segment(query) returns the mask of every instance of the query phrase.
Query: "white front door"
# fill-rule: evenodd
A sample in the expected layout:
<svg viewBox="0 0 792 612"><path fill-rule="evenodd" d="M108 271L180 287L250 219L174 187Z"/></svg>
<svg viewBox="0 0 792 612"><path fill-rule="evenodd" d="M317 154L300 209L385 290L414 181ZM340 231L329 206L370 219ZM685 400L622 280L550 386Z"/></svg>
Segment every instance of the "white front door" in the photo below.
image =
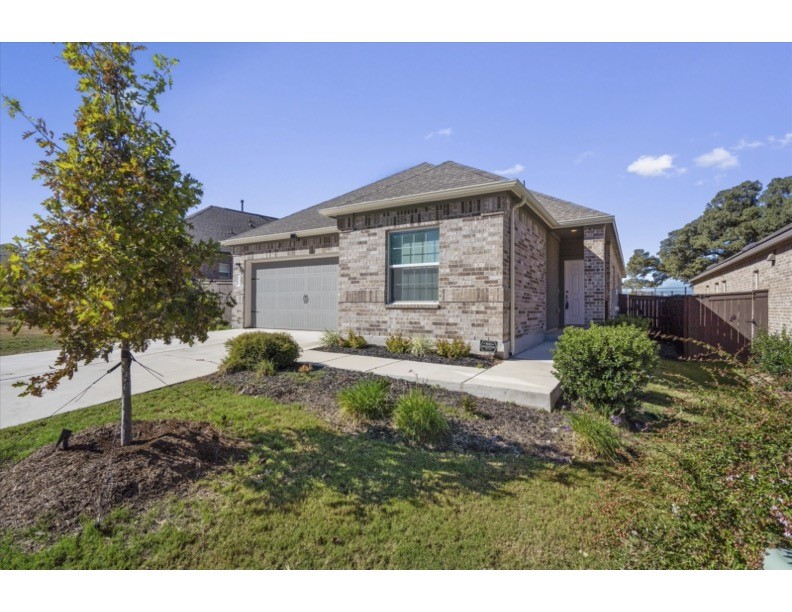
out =
<svg viewBox="0 0 792 612"><path fill-rule="evenodd" d="M565 260L564 265L564 325L584 325L584 260Z"/></svg>

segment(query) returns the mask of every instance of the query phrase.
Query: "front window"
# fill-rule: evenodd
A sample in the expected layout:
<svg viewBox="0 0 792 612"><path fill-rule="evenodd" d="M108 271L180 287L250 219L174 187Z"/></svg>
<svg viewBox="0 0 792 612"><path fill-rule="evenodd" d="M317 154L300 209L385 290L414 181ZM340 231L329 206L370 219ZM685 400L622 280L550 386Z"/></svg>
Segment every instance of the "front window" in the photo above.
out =
<svg viewBox="0 0 792 612"><path fill-rule="evenodd" d="M396 232L389 234L388 256L389 276L389 302L438 302L439 240L439 228L432 228L414 231Z"/></svg>
<svg viewBox="0 0 792 612"><path fill-rule="evenodd" d="M218 275L220 279L231 279L231 264L227 263L218 263Z"/></svg>

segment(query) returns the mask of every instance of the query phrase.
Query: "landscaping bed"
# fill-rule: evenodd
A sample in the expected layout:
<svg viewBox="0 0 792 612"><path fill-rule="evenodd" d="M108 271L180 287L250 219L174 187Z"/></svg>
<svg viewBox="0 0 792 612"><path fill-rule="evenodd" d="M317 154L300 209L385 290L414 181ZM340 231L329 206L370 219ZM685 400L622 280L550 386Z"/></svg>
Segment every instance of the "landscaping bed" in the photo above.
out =
<svg viewBox="0 0 792 612"><path fill-rule="evenodd" d="M17 463L0 471L0 529L31 527L46 518L51 533L64 533L78 527L81 515L99 520L121 504L140 510L166 495L185 494L193 481L245 457L248 444L222 434L207 423L172 420L153 421L135 421L133 425L134 443L125 447L119 446L119 425L115 423L82 430L71 437L68 450L57 450L49 443Z"/></svg>
<svg viewBox="0 0 792 612"><path fill-rule="evenodd" d="M339 392L363 380L387 380L390 384L389 394L392 401L413 389L420 388L439 402L450 426L449 435L429 447L435 450L449 450L462 453L508 453L514 455L529 455L559 463L570 463L573 452L572 436L564 414L545 412L495 400L475 397L468 394L420 384L409 381L388 379L371 374L325 367L306 373L293 371L281 372L274 376L262 377L246 372L214 376L213 381L233 388L243 395L262 396L284 404L295 403L326 421L341 432L396 442L404 441L388 421L359 422L340 414L337 398Z"/></svg>
<svg viewBox="0 0 792 612"><path fill-rule="evenodd" d="M394 353L381 346L369 345L363 348L331 347L324 346L317 349L321 351L354 355L359 355L398 360L404 360L438 364L483 368L488 368L501 362L493 357L470 355L453 359L443 357L435 353L428 353L424 355L416 356L409 353Z"/></svg>

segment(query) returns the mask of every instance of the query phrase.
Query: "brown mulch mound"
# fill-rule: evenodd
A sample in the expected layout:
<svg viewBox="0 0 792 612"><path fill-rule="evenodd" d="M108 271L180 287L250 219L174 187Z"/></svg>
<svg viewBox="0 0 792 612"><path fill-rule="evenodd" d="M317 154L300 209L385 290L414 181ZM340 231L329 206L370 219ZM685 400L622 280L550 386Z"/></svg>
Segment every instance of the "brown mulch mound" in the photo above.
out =
<svg viewBox="0 0 792 612"><path fill-rule="evenodd" d="M53 443L41 448L28 457L0 472L0 529L29 527L44 519L50 519L49 529L56 533L64 533L78 526L81 516L101 518L118 505L127 505L139 511L165 495L186 493L194 481L245 457L248 444L222 434L207 423L166 420L133 422L133 443L126 447L119 446L119 424L115 423L87 429L76 433L69 439L69 451L55 450Z"/></svg>
<svg viewBox="0 0 792 612"><path fill-rule="evenodd" d="M569 463L573 454L573 438L565 415L558 412L548 412L407 381L386 378L390 384L390 398L393 402L401 395L415 388L421 388L447 408L445 412L450 426L450 433L446 440L434 446L435 450L449 450L462 453L505 453L515 455L525 454L560 463ZM215 382L232 387L242 394L267 397L279 403L297 404L328 422L336 429L345 433L396 442L402 440L394 427L387 421L361 423L350 420L340 413L337 398L338 392L362 380L384 378L373 374L323 367L304 375L294 372L281 372L274 376L260 378L249 372L213 376Z"/></svg>

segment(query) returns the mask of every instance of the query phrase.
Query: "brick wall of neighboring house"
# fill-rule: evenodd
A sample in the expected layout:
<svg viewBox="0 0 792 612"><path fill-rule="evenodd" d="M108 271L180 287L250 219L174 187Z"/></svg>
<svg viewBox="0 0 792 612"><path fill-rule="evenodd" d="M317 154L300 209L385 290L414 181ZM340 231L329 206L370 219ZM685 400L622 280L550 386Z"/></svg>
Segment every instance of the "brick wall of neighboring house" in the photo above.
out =
<svg viewBox="0 0 792 612"><path fill-rule="evenodd" d="M785 325L788 331L792 331L792 240L768 249L760 250L753 256L717 271L717 273L693 284L694 293L701 294L724 292L723 287L725 281L726 293L764 289L768 289L768 330L772 333L778 333ZM775 253L775 263L767 259L771 252Z"/></svg>
<svg viewBox="0 0 792 612"><path fill-rule="evenodd" d="M584 323L588 324L593 321L601 321L605 319L605 304L607 287L606 272L606 255L605 225L584 227Z"/></svg>
<svg viewBox="0 0 792 612"><path fill-rule="evenodd" d="M231 325L235 328L240 328L248 325L248 318L246 314L250 308L250 296L245 296L245 288L252 263L264 261L291 258L308 258L321 255L334 256L339 253L339 238L336 233L302 238L298 241L289 239L233 246L233 264L232 272L234 285L232 294L236 302L232 315Z"/></svg>
<svg viewBox="0 0 792 612"><path fill-rule="evenodd" d="M547 286L547 228L536 215L525 207L521 207L515 215L515 345L513 352L518 353L543 341L546 328ZM506 215L504 233L504 262L506 294L506 319L504 325L505 334L509 335L510 324L509 317L510 300L508 280L510 271L509 256L509 241L510 215Z"/></svg>
<svg viewBox="0 0 792 612"><path fill-rule="evenodd" d="M463 338L477 351L481 339L499 341L499 350L507 336L504 287L504 211L509 205L508 197L494 195L473 200L446 202L402 210L350 215L338 219L340 235L339 270L339 324L342 331L351 328L367 337L370 341L381 342L389 334L399 330L407 335L425 335L437 338ZM426 227L439 227L438 305L400 305L387 303L387 241L389 231Z"/></svg>

